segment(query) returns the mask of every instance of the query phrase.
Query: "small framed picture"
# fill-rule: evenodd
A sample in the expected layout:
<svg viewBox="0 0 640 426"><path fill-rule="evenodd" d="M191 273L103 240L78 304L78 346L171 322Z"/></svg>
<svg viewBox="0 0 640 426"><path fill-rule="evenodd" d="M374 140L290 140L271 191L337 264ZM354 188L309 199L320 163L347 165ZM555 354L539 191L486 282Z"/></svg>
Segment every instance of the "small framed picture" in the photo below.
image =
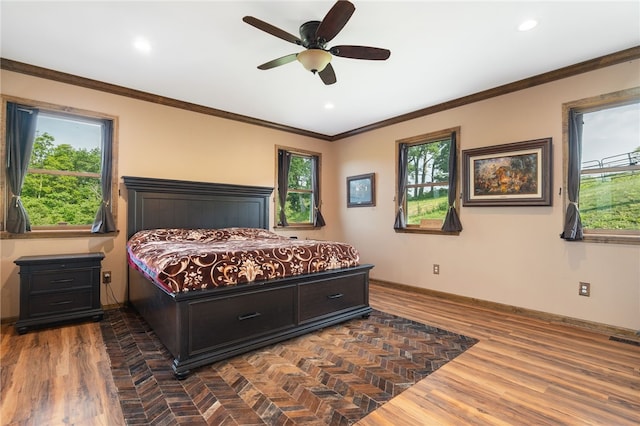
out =
<svg viewBox="0 0 640 426"><path fill-rule="evenodd" d="M375 206L375 173L369 173L355 176L347 177L347 207L360 207Z"/></svg>
<svg viewBox="0 0 640 426"><path fill-rule="evenodd" d="M462 151L462 157L464 174L463 205L468 206L550 206L552 202L552 180L551 169L552 161L551 138L541 139L473 149Z"/></svg>

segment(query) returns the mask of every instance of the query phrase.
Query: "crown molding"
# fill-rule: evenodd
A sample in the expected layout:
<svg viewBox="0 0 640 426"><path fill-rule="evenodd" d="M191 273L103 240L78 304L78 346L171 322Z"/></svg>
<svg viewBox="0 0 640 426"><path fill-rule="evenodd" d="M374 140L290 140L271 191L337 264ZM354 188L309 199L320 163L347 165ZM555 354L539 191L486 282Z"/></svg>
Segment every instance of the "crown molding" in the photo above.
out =
<svg viewBox="0 0 640 426"><path fill-rule="evenodd" d="M428 107L335 135L326 135L276 123L183 101L133 89L20 62L0 57L0 69L33 76L113 94L190 111L268 128L327 141L336 141L396 124L440 112L558 80L640 58L640 45L631 48L606 55L507 84Z"/></svg>

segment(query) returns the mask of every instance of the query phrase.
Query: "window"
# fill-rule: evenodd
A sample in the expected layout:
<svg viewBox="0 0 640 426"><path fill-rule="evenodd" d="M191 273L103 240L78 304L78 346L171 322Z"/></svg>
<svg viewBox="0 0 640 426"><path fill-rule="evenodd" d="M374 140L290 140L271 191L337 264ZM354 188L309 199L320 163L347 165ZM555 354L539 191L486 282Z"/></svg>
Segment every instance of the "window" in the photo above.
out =
<svg viewBox="0 0 640 426"><path fill-rule="evenodd" d="M575 187L577 194L571 194L571 164L565 165L568 211L565 221L570 220L571 225L565 224L564 238L598 240L609 242L640 242L640 96L637 90L630 90L582 101L565 106L565 121L568 130L565 136L566 151L571 159L572 152L578 159L576 174L579 181ZM577 212L573 210L573 203L577 203Z"/></svg>
<svg viewBox="0 0 640 426"><path fill-rule="evenodd" d="M459 232L461 229L454 204L457 197L457 137L460 128L454 128L397 141L397 213L395 227L397 231L437 233L444 231L449 232Z"/></svg>
<svg viewBox="0 0 640 426"><path fill-rule="evenodd" d="M319 183L320 179L320 154L307 152L295 151L277 147L277 174L278 178L277 187L278 196L276 198L276 226L312 226L317 227L325 224L320 211Z"/></svg>
<svg viewBox="0 0 640 426"><path fill-rule="evenodd" d="M112 183L113 128L114 120L89 113L33 102L23 103L6 102L7 115L3 145L10 166L3 182L6 188L7 199L3 200L5 221L3 230L14 235L23 234L29 231L52 231L60 235L60 231L89 231L103 233L115 231L115 223L112 212ZM38 232L38 236L48 236L42 232ZM22 209L15 207L21 202Z"/></svg>

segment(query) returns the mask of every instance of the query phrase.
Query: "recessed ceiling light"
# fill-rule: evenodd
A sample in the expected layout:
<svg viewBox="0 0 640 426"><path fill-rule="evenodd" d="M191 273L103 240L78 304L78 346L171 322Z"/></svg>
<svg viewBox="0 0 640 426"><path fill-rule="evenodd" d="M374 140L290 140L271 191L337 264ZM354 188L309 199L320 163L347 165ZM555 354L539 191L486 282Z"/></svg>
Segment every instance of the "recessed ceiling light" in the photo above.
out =
<svg viewBox="0 0 640 426"><path fill-rule="evenodd" d="M518 27L518 31L528 31L534 28L538 25L537 21L533 19L523 21Z"/></svg>
<svg viewBox="0 0 640 426"><path fill-rule="evenodd" d="M150 53L151 49L151 45L148 40L145 39L141 37L139 37L134 40L133 45L135 49L143 53Z"/></svg>
<svg viewBox="0 0 640 426"><path fill-rule="evenodd" d="M335 107L333 103L329 102L327 102L324 106L325 109L329 110L334 108Z"/></svg>

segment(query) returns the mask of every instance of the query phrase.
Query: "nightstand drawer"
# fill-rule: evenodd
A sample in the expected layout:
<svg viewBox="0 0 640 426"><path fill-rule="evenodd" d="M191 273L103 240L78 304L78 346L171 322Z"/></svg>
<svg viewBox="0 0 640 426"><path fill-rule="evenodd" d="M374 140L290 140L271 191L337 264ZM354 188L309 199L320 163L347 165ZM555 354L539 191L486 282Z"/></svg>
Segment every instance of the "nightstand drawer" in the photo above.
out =
<svg viewBox="0 0 640 426"><path fill-rule="evenodd" d="M30 292L55 291L81 287L90 287L92 283L92 270L88 269L72 269L65 271L58 271L46 273L32 273L30 281Z"/></svg>
<svg viewBox="0 0 640 426"><path fill-rule="evenodd" d="M18 259L14 262L21 267L21 273L35 274L36 273L51 273L68 270L81 269L88 269L96 267L96 262L105 256L98 252L98 256L93 256L88 254L82 255L78 255L78 257L64 255L46 256L26 256Z"/></svg>
<svg viewBox="0 0 640 426"><path fill-rule="evenodd" d="M76 310L84 310L92 308L92 292L90 288L85 291L62 292L36 295L32 295L30 299L29 312L30 316L49 315L62 312L72 312Z"/></svg>

